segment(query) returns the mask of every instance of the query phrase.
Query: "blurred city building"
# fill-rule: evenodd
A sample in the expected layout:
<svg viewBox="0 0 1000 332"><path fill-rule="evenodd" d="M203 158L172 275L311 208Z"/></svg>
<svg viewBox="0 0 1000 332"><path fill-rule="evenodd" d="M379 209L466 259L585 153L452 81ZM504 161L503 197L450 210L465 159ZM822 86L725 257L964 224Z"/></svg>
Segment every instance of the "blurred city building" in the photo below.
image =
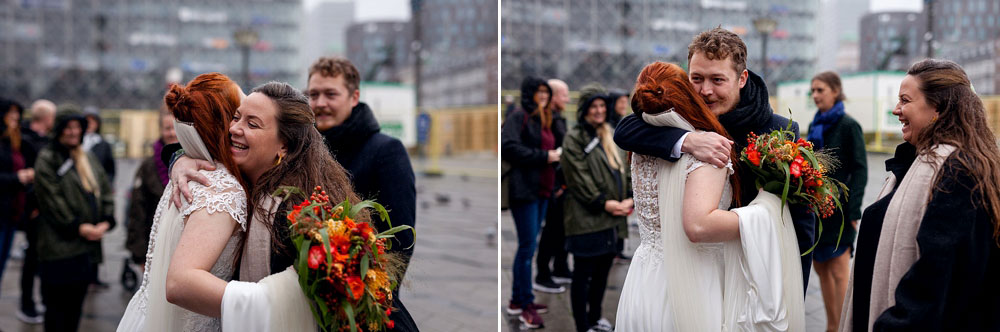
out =
<svg viewBox="0 0 1000 332"><path fill-rule="evenodd" d="M517 89L523 76L559 77L570 83L572 88L591 82L600 82L609 87L627 89L634 83L635 76L645 64L654 61L674 62L686 67L688 44L697 33L719 26L740 35L748 47L748 67L764 77L770 83L812 77L816 63L819 0L802 1L791 0L735 1L711 0L623 0L607 1L533 0L509 0L502 3L502 23L501 50L503 63L501 84L503 89ZM776 28L767 35L767 73L763 73L763 35L756 30L753 21L759 18L770 18L777 22Z"/></svg>
<svg viewBox="0 0 1000 332"><path fill-rule="evenodd" d="M1000 62L997 58L1000 34L1000 1L990 0L934 0L925 5L925 14L929 5L933 28L934 56L952 60L963 66L971 80L976 91L979 95L1000 93L997 89L1000 83L996 73Z"/></svg>
<svg viewBox="0 0 1000 332"><path fill-rule="evenodd" d="M886 70L893 71L906 71L915 60L924 58L926 53L926 44L923 39L927 30L926 16L917 12L904 12L882 12L870 13L863 16L860 21L861 43L859 62L859 70L866 71Z"/></svg>
<svg viewBox="0 0 1000 332"><path fill-rule="evenodd" d="M820 3L820 11L816 14L820 27L817 31L817 58L816 71L833 70L841 74L852 73L858 71L859 57L859 19L868 12L870 5L870 0L828 0Z"/></svg>
<svg viewBox="0 0 1000 332"><path fill-rule="evenodd" d="M412 23L403 21L383 21L381 22L372 22L356 23L347 27L346 32L347 57L357 68L363 81L392 82L413 84L413 53L410 48L413 41Z"/></svg>
<svg viewBox="0 0 1000 332"><path fill-rule="evenodd" d="M418 81L419 99L419 106L423 109L497 104L497 74L498 70L497 31L497 0L468 0L464 1L442 0L411 0L411 4L415 28L419 33L419 77Z"/></svg>
<svg viewBox="0 0 1000 332"><path fill-rule="evenodd" d="M306 69L295 65L299 47L295 41L302 15L302 0L215 0L193 1L169 0L20 0L0 2L0 71L5 76L0 82L0 94L24 102L43 97L59 103L72 101L79 104L118 109L157 109L168 81L186 81L201 73L217 71L228 75L243 85L242 50L234 38L234 32L245 27L257 32L256 41L249 45L249 72L252 85L272 80L290 81Z"/></svg>
<svg viewBox="0 0 1000 332"><path fill-rule="evenodd" d="M300 73L301 81L297 86L305 87L308 66L317 59L323 56L347 56L346 41L348 28L355 20L355 4L351 1L334 1L332 2L320 2L305 11L305 19L301 26L302 36L300 47L300 55L302 67L297 69Z"/></svg>

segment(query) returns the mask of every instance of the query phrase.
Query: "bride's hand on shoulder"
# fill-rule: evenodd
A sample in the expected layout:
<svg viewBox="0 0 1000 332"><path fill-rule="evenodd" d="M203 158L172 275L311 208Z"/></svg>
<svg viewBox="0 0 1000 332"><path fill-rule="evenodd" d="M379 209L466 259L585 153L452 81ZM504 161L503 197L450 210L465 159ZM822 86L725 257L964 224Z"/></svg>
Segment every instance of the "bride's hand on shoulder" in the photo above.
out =
<svg viewBox="0 0 1000 332"><path fill-rule="evenodd" d="M202 170L206 170L211 171L217 169L212 162L204 160L197 160L186 156L182 156L173 163L170 175L170 181L176 183L171 194L171 203L178 208L182 206L181 195L185 201L190 202L192 198L188 184L189 181L195 181L209 187L211 184L208 178L197 171Z"/></svg>
<svg viewBox="0 0 1000 332"><path fill-rule="evenodd" d="M685 137L681 147L681 152L685 153L689 153L697 159L723 169L729 161L730 153L734 142L723 136L714 132L691 132Z"/></svg>

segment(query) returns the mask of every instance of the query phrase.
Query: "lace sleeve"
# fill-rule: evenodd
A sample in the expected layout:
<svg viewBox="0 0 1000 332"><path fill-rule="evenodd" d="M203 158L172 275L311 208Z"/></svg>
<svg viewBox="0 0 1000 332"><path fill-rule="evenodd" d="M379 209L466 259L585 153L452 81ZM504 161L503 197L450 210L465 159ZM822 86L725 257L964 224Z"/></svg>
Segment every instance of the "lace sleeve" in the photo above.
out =
<svg viewBox="0 0 1000 332"><path fill-rule="evenodd" d="M685 170L685 174L688 175L695 170L703 166L710 165L717 169L720 168L712 164L706 163L696 159L691 158L691 162ZM727 169L727 175L732 175L734 172L732 161L731 161L726 164L725 168Z"/></svg>
<svg viewBox="0 0 1000 332"><path fill-rule="evenodd" d="M201 209L206 209L209 214L220 212L228 213L240 226L242 230L246 232L247 198L246 193L235 177L219 164L214 171L199 171L210 180L211 186L207 187L194 181L188 182L193 198L190 203L184 203L181 213L185 221L190 214Z"/></svg>

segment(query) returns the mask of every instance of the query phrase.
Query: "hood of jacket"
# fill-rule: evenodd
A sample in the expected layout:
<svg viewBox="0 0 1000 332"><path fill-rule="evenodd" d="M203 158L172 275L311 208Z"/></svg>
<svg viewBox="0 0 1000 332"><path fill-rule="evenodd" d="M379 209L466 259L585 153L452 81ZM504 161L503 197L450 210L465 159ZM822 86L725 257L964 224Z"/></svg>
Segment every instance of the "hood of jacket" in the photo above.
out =
<svg viewBox="0 0 1000 332"><path fill-rule="evenodd" d="M521 88L521 108L530 114L534 113L538 106L534 101L534 94L538 91L541 86L545 86L550 92L549 100L551 103L551 88L546 81L536 77L532 77L528 76L522 81Z"/></svg>
<svg viewBox="0 0 1000 332"><path fill-rule="evenodd" d="M59 105L56 115L54 127L50 134L52 138L50 143L62 150L61 144L59 144L59 137L71 121L79 121L81 128L81 144L88 125L88 123L78 106L71 104Z"/></svg>
<svg viewBox="0 0 1000 332"><path fill-rule="evenodd" d="M580 90L580 95L578 99L577 112L577 119L578 123L586 123L585 118L588 115L590 106L598 99L607 100L607 90L599 84L593 83L585 86ZM608 111L606 106L605 121L607 121L607 117Z"/></svg>

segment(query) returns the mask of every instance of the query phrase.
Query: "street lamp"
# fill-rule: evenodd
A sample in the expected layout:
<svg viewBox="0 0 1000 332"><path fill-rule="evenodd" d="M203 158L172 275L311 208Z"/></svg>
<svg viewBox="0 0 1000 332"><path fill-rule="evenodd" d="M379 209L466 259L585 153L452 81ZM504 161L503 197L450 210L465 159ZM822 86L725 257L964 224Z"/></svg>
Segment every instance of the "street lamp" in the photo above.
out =
<svg viewBox="0 0 1000 332"><path fill-rule="evenodd" d="M767 67L768 62L767 53L767 44L769 36L776 28L778 22L768 17L761 17L753 20L753 24L756 30L761 34L762 42L762 69L761 76L767 81L768 76Z"/></svg>
<svg viewBox="0 0 1000 332"><path fill-rule="evenodd" d="M234 31L233 37L237 45L241 48L242 54L242 60L243 82L245 87L250 87L249 58L251 47L255 45L259 40L259 35L257 31L248 27L244 27Z"/></svg>

